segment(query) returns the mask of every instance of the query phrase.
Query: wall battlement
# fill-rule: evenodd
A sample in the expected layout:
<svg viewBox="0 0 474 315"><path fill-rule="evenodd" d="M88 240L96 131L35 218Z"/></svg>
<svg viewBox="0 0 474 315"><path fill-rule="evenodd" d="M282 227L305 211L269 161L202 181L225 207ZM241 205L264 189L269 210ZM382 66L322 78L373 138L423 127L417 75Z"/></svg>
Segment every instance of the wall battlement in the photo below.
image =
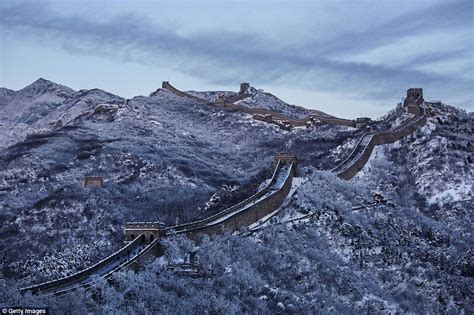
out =
<svg viewBox="0 0 474 315"><path fill-rule="evenodd" d="M421 88L409 88L407 91L407 98L412 98L416 99L419 98L423 98L423 89Z"/></svg>
<svg viewBox="0 0 474 315"><path fill-rule="evenodd" d="M275 156L274 160L274 164L275 166L279 164L279 163L282 165L288 165L293 164L297 167L298 160L296 155L292 153L279 153Z"/></svg>
<svg viewBox="0 0 474 315"><path fill-rule="evenodd" d="M208 101L181 91L172 86L169 82L170 81L163 81L162 84L162 88L167 90L178 96L183 97L189 98L199 102L204 102L208 103Z"/></svg>
<svg viewBox="0 0 474 315"><path fill-rule="evenodd" d="M269 123L273 121L273 116L269 114L262 115L260 114L254 114L253 117L253 119L263 121Z"/></svg>
<svg viewBox="0 0 474 315"><path fill-rule="evenodd" d="M142 235L143 237L143 242L147 241L151 242L156 239L163 235L162 231L164 227L164 224L160 222L127 222L125 228L125 241L130 241L134 240L137 236Z"/></svg>

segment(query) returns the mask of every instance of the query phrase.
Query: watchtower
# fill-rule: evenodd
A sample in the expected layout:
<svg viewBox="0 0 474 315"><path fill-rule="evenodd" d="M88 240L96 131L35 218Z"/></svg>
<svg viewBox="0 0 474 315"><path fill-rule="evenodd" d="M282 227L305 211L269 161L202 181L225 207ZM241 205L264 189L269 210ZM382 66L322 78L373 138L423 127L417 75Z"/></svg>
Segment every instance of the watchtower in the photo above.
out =
<svg viewBox="0 0 474 315"><path fill-rule="evenodd" d="M360 128L364 127L370 123L371 122L371 118L367 117L359 117L357 118L356 119L356 128Z"/></svg>
<svg viewBox="0 0 474 315"><path fill-rule="evenodd" d="M141 235L143 243L147 242L151 242L158 238L162 234L162 230L165 224L158 222L127 222L125 228L125 241L133 241L137 237Z"/></svg>
<svg viewBox="0 0 474 315"><path fill-rule="evenodd" d="M423 92L422 88L411 88L407 90L407 96L404 102L404 107L406 107L406 111L409 113L415 114L419 114L420 112L420 107L423 103L424 101L423 96Z"/></svg>
<svg viewBox="0 0 474 315"><path fill-rule="evenodd" d="M414 99L423 99L423 92L422 88L409 88L407 91L407 99L411 98Z"/></svg>
<svg viewBox="0 0 474 315"><path fill-rule="evenodd" d="M297 173L297 168L298 160L295 154L289 153L279 153L275 156L274 160L274 164L277 165L279 161L280 163L280 165L291 165L293 162L294 168L294 176L298 176Z"/></svg>
<svg viewBox="0 0 474 315"><path fill-rule="evenodd" d="M248 83L241 83L240 86L240 93L243 94L247 93L248 89L250 88L250 84Z"/></svg>
<svg viewBox="0 0 474 315"><path fill-rule="evenodd" d="M103 182L102 177L98 176L85 176L81 181L81 185L87 187L85 186L97 187L101 187L103 186Z"/></svg>

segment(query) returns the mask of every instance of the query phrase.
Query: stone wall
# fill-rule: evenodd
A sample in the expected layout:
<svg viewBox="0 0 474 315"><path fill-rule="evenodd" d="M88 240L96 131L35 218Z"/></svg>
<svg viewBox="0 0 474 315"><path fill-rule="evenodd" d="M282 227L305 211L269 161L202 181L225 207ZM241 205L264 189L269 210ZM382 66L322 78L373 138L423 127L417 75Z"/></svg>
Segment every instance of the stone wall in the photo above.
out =
<svg viewBox="0 0 474 315"><path fill-rule="evenodd" d="M281 165L289 165L289 167L292 163L294 165L293 170L293 176L296 177L298 165L298 160L295 154L289 153L279 153L275 156L274 160L274 164L276 167L280 164Z"/></svg>
<svg viewBox="0 0 474 315"><path fill-rule="evenodd" d="M219 218L229 214L241 208L245 205L250 203L260 198L267 193L275 182L277 177L278 172L280 168L280 163L277 163L272 177L269 183L264 188L248 198L220 212L208 217L204 219L193 222L169 227L163 230L164 234L172 230L179 232L191 229L202 226Z"/></svg>
<svg viewBox="0 0 474 315"><path fill-rule="evenodd" d="M269 114L265 115L257 114L252 115L253 119L263 121L269 123L271 123L273 120L273 116Z"/></svg>
<svg viewBox="0 0 474 315"><path fill-rule="evenodd" d="M181 91L172 86L168 81L163 81L162 84L162 88L167 90L178 96L183 97L189 98L199 102L204 102L208 103L208 101Z"/></svg>
<svg viewBox="0 0 474 315"><path fill-rule="evenodd" d="M189 235L196 235L200 233L210 234L223 228L228 229L234 226L234 230L254 223L262 217L275 210L282 203L289 191L293 176L296 176L297 160L295 155L282 153L275 158L275 169L270 181L264 188L248 198L220 212L201 220L169 227L165 228L160 223L148 222L132 222L126 224L125 233L126 241L139 235L143 236L145 241L150 241L150 235L153 241L169 233L192 233ZM256 201L272 190L283 165L287 165L291 168L288 170L289 174L284 183L281 189L271 193L268 197L253 204ZM229 215L228 219L224 220L220 223L209 226L209 224L217 220ZM252 204L249 208L245 206Z"/></svg>
<svg viewBox="0 0 474 315"><path fill-rule="evenodd" d="M204 234L210 235L220 233L224 231L236 231L243 227L249 226L276 210L280 207L291 189L292 180L296 173L296 156L289 154L283 156L284 162L278 160L274 173L270 182L266 187L250 197L242 201L235 205L207 218L193 222L170 227L162 229L160 224L143 222L128 223L126 227L126 238L129 239L132 233L138 235L149 235L146 232L155 233L161 236L171 233L184 234L194 240L200 240ZM280 189L271 192L278 176L278 173L284 163L289 163L290 170L282 170L288 172L284 182ZM271 193L266 198L255 202L267 193ZM228 217L214 224L211 223L225 217ZM159 249L154 252L159 254ZM146 236L146 241L150 239ZM157 228L161 231L156 232Z"/></svg>
<svg viewBox="0 0 474 315"><path fill-rule="evenodd" d="M150 257L156 256L160 256L162 253L162 251L159 238L157 238L147 245L147 247L136 256L132 259L123 264L120 268L121 269L129 268L136 269L140 263L149 258ZM112 273L112 272L106 276L109 277Z"/></svg>
<svg viewBox="0 0 474 315"><path fill-rule="evenodd" d="M242 94L247 92L250 87L250 84L248 83L241 83L240 86L240 93Z"/></svg>
<svg viewBox="0 0 474 315"><path fill-rule="evenodd" d="M207 101L203 99L190 95L175 88L167 81L163 81L162 88L166 89L175 94L182 97L192 98L192 99L212 105L219 108L244 112L256 117L256 119L275 124L281 128L287 130L291 129L293 127L305 127L308 123L312 123L316 119L320 121L324 124L333 125L341 125L355 128L356 124L354 120L343 119L335 117L331 117L315 115L314 114L301 119L294 119L286 116L280 113L265 109L255 108L251 108L233 103L252 95L246 94L239 94L228 99L221 99L213 103ZM272 120L268 120L258 119L262 116L267 116L272 115Z"/></svg>
<svg viewBox="0 0 474 315"><path fill-rule="evenodd" d="M426 116L422 107L420 107L422 113L403 124L399 127L395 129L390 131L377 133L373 135L369 142L365 147L362 154L347 168L338 173L337 172L337 176L343 179L348 180L352 179L365 165L369 159L373 150L376 145L380 145L392 143L397 141L407 136L426 124Z"/></svg>
<svg viewBox="0 0 474 315"><path fill-rule="evenodd" d="M116 252L114 253L90 267L85 269L70 276L47 282L37 285L21 289L21 292L31 291L35 293L50 289L60 290L61 287L68 285L74 282L78 282L92 275L96 272L109 264L115 260L119 260L123 257L127 256L129 251L143 241L139 236L137 238Z"/></svg>
<svg viewBox="0 0 474 315"><path fill-rule="evenodd" d="M290 170L289 175L286 179L281 189L277 190L268 197L241 211L221 222L215 224L198 227L181 232L191 239L196 241L200 241L204 235L208 235L221 234L225 232L232 232L240 230L240 228L247 227L275 211L282 205L288 194L291 188L293 176L293 170Z"/></svg>
<svg viewBox="0 0 474 315"><path fill-rule="evenodd" d="M408 105L407 108L407 112L413 114L417 115L420 114L420 106L414 105Z"/></svg>
<svg viewBox="0 0 474 315"><path fill-rule="evenodd" d="M404 101L404 105L405 107L410 106L420 106L422 105L424 100L423 97L423 92L422 88L411 88L407 90L407 96L405 100Z"/></svg>
<svg viewBox="0 0 474 315"><path fill-rule="evenodd" d="M154 229L160 229L159 236L164 236L172 231L178 234L184 234L191 239L196 241L200 241L204 235L210 235L222 233L225 231L233 232L252 224L278 209L283 203L291 188L293 176L296 174L296 163L292 162L297 160L294 155L286 154L285 157L293 159L288 171L288 175L281 189L276 190L267 197L246 208L245 205L257 200L270 191L276 180L277 176L282 164L278 160L270 183L263 189L250 197L233 206L205 219L164 229L161 229L162 225L158 223L150 222L135 222L126 224L126 235L140 231L146 235L147 231ZM132 267L138 264L143 260L152 255L160 255L161 253L159 238L157 238L149 245L147 249L141 253L139 257L128 262L122 268ZM208 223L225 216L239 209L240 208L244 209L238 212L224 220L218 223L209 226Z"/></svg>
<svg viewBox="0 0 474 315"><path fill-rule="evenodd" d="M407 90L407 98L419 99L423 99L423 92L422 88L411 88Z"/></svg>
<svg viewBox="0 0 474 315"><path fill-rule="evenodd" d="M317 120L321 121L322 124L331 125L339 125L351 127L355 128L356 126L356 122L353 120L344 119L340 118L334 118L319 116L314 116Z"/></svg>
<svg viewBox="0 0 474 315"><path fill-rule="evenodd" d="M249 97L252 95L250 94L245 94L247 93L240 94L240 93L238 94L233 96L226 99L224 99L224 101L230 103L234 103Z"/></svg>
<svg viewBox="0 0 474 315"><path fill-rule="evenodd" d="M99 187L99 188L103 186L103 182L102 177L96 176L86 176L88 177L84 177L81 181L81 185L87 187L87 186L92 187Z"/></svg>

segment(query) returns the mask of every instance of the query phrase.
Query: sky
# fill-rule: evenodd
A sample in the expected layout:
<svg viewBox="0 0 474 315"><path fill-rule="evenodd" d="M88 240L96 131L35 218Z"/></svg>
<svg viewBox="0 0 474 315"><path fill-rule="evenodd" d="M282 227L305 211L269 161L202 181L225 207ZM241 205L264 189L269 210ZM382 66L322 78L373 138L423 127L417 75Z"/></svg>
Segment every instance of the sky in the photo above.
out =
<svg viewBox="0 0 474 315"><path fill-rule="evenodd" d="M0 86L18 90L41 77L77 89L99 88L127 98L139 95L147 95L158 88L165 79L180 90L238 90L242 81L276 95L289 103L323 111L341 117L352 118L360 116L380 117L401 101L409 87L423 87L426 100L438 100L472 111L474 107L474 1L470 0L330 1L270 1L266 0L216 1L140 1L110 0L16 1L0 0Z"/></svg>

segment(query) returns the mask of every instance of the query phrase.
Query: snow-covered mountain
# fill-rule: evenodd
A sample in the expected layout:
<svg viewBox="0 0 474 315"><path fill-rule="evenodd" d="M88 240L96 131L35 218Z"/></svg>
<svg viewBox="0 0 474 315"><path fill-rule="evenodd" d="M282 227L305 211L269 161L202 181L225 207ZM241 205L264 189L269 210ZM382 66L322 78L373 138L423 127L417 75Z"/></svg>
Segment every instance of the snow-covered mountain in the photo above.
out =
<svg viewBox="0 0 474 315"><path fill-rule="evenodd" d="M102 239L119 246L122 239L121 229L126 220L158 220L169 224L186 221L208 215L254 192L256 188L271 173L273 156L282 151L295 149L300 155L300 162L303 166L310 161L321 161L327 149L338 144L327 139L344 139L353 131L346 128L327 127L311 130L283 131L276 126L253 120L250 115L220 109L177 96L162 88L149 97L140 96L127 100L100 90L82 90L76 92L46 80L39 80L16 93L4 105L2 124L18 137L17 142L0 150L0 201L4 222L1 242L4 248L12 248L8 262L19 259L25 250L40 256L47 252L55 251L67 244L85 243ZM104 180L104 188L99 190L83 188L80 184L81 179L89 175L101 175ZM231 197L223 198L220 203L210 208L207 202L215 193L226 190L228 186L237 187ZM309 141L303 146L295 142L296 134ZM16 104L21 108L15 116L7 115ZM15 140L7 138L4 143ZM26 134L23 125L29 128ZM19 273L9 270L8 274Z"/></svg>
<svg viewBox="0 0 474 315"><path fill-rule="evenodd" d="M112 104L116 104L124 102L122 98L98 89L75 91L65 86L41 78L22 89L18 91L3 89L0 94L0 129L1 133L0 140L0 147L8 146L24 139L27 135L47 132L74 119L86 111L91 110L100 103Z"/></svg>
<svg viewBox="0 0 474 315"><path fill-rule="evenodd" d="M472 132L474 115L453 107L440 104L433 104L431 108L434 115L428 118L428 124L412 135L396 143L382 147L377 149L368 166L357 176L356 181L371 183L373 189L383 190L388 195L393 195L393 199L399 200L402 205L417 207L423 212L427 213L436 220L456 229L463 227L469 229L471 222L474 188L473 147L474 137Z"/></svg>
<svg viewBox="0 0 474 315"><path fill-rule="evenodd" d="M308 116L312 114L321 114L325 116L330 116L319 111L313 110L309 110L305 108L299 106L293 105L288 104L274 95L269 93L267 93L260 89L258 90L251 87L249 97L243 99L236 102L236 104L242 105L247 107L267 109L284 114L286 116L293 118L303 118Z"/></svg>
<svg viewBox="0 0 474 315"><path fill-rule="evenodd" d="M390 145L376 147L368 165L351 181L343 181L327 171L348 155L365 130L336 126L314 126L286 131L272 124L254 120L249 114L222 109L159 89L147 97L142 96L126 99L97 89L76 91L49 81L41 79L19 91L0 89L0 121L2 132L0 155L0 242L3 252L2 275L13 282L1 282L3 295L14 301L24 301L13 288L66 275L97 261L121 245L123 224L129 220L160 221L169 224L205 217L252 194L271 175L273 155L283 151L294 152L298 157L300 178L278 215L259 232L215 237L197 247L180 238L166 240L167 254L139 273L127 272L118 274L113 286L101 283L102 305L83 293L67 298L30 297L32 304L43 303L60 312L71 311L71 305L89 305L95 313L102 313L108 303L123 312L154 311L188 309L193 305L196 312L214 310L218 312L297 313L471 313L473 306L468 297L472 288L472 250L473 114L442 104L431 104L428 124L410 136ZM315 112L289 105L271 95L250 87L248 96L237 103L279 111L293 117L301 117ZM196 262L205 272L202 278L186 278L167 269L168 264L187 260L191 250L195 252ZM370 126L371 131L384 130L397 125L408 116L400 105ZM82 187L79 180L88 175L102 175L105 185L99 189ZM190 92L193 96L213 101L221 97L234 97L236 92ZM374 204L373 193L382 194L389 202Z"/></svg>

